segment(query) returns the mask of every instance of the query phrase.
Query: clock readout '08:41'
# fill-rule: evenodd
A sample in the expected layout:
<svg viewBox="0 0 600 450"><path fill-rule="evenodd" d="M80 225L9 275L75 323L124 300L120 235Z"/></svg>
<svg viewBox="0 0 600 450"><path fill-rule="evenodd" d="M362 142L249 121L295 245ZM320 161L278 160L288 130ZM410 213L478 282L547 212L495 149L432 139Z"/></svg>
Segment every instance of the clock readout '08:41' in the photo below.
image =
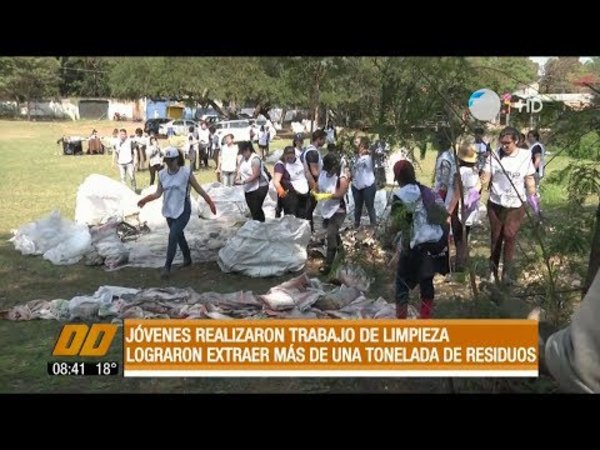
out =
<svg viewBox="0 0 600 450"><path fill-rule="evenodd" d="M90 362L74 361L76 362L57 361L47 362L47 371L49 375L56 376L98 376L119 375L119 363L114 361Z"/></svg>

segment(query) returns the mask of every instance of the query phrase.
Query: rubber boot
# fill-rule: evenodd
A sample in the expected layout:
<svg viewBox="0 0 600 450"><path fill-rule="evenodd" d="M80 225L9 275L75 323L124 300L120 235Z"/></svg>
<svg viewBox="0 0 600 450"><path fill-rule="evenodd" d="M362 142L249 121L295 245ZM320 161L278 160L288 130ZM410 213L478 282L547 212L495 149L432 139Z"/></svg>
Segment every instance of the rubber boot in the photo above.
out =
<svg viewBox="0 0 600 450"><path fill-rule="evenodd" d="M430 319L433 311L433 300L431 299L422 299L421 301L420 316L421 319Z"/></svg>

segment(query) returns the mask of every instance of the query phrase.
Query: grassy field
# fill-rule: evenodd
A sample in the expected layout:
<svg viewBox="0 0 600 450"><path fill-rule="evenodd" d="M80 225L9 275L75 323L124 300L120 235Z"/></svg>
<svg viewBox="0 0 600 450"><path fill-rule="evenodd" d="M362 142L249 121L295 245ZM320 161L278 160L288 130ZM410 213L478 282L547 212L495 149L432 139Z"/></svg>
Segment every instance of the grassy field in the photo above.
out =
<svg viewBox="0 0 600 450"><path fill-rule="evenodd" d="M3 162L0 169L0 310L33 299L70 298L79 294L90 294L103 284L137 287L172 286L182 287L189 286L198 291L228 292L243 289L264 293L271 286L289 277L264 280L220 273L217 264L195 264L187 274L175 274L170 281L160 281L157 270L128 268L113 272L106 272L100 268L81 265L55 266L39 257L22 256L7 240L12 236L11 231L30 221L41 218L57 208L66 218L73 218L77 188L88 175L96 173L118 180L118 171L112 164L112 157L107 155L85 156L65 156L56 141L62 134L87 136L94 127L101 136L110 136L116 123L90 121L45 123L40 122L0 121L0 153ZM96 379L54 378L46 375L46 361L51 360L51 350L61 325L56 322L35 321L18 323L0 320L0 342L4 345L0 357L0 392L447 392L448 386L444 380L390 379L168 379ZM558 211L565 201L564 187L548 185L545 205L550 213ZM426 184L430 184L435 158L434 152L429 152L420 164L419 179ZM483 261L488 256L486 230L477 232L477 244L471 253ZM537 385L532 381L523 382L523 391L546 390L548 381L540 380ZM550 173L570 163L569 158L558 156L549 168ZM200 170L197 176L202 184L216 179L212 170ZM139 188L149 185L148 171L136 174ZM377 294L391 297L390 285L381 283ZM118 127L125 127L131 133L142 124L119 122ZM273 141L272 149L281 148L289 143L287 139ZM121 360L116 345L110 357ZM475 385L466 384L464 390L478 390ZM446 294L442 292L438 298L443 299Z"/></svg>

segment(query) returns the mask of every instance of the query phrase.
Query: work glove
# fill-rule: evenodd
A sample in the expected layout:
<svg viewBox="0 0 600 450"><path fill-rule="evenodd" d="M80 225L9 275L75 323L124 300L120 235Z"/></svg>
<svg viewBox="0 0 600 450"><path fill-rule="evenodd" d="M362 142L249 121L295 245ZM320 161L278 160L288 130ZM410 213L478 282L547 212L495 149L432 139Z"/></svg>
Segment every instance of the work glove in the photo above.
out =
<svg viewBox="0 0 600 450"><path fill-rule="evenodd" d="M479 201L481 196L479 191L475 188L471 188L468 193L467 195L467 199L465 203L465 206L469 209L476 205L478 201Z"/></svg>
<svg viewBox="0 0 600 450"><path fill-rule="evenodd" d="M530 195L526 198L533 211L536 216L539 216L540 212L540 208L539 199L536 193L535 195Z"/></svg>
<svg viewBox="0 0 600 450"><path fill-rule="evenodd" d="M284 188L280 186L276 188L277 193L280 199L281 198L285 198L287 194L287 191L283 189Z"/></svg>
<svg viewBox="0 0 600 450"><path fill-rule="evenodd" d="M312 193L313 197L318 201L328 200L333 198L333 194L331 193Z"/></svg>

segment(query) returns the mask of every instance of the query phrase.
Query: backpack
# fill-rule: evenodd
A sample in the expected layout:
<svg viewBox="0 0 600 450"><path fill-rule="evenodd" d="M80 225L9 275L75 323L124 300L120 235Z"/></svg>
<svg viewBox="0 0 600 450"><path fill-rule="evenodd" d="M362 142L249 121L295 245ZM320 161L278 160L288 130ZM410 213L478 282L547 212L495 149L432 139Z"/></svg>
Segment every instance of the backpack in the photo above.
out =
<svg viewBox="0 0 600 450"><path fill-rule="evenodd" d="M448 226L447 220L449 215L440 196L428 187L425 186L418 184L426 211L427 215L427 219L430 224L441 226L443 229Z"/></svg>
<svg viewBox="0 0 600 450"><path fill-rule="evenodd" d="M272 175L260 157L261 156L255 155L255 157L258 157L260 161L261 165L261 170L265 176L268 182L270 182L272 179Z"/></svg>

